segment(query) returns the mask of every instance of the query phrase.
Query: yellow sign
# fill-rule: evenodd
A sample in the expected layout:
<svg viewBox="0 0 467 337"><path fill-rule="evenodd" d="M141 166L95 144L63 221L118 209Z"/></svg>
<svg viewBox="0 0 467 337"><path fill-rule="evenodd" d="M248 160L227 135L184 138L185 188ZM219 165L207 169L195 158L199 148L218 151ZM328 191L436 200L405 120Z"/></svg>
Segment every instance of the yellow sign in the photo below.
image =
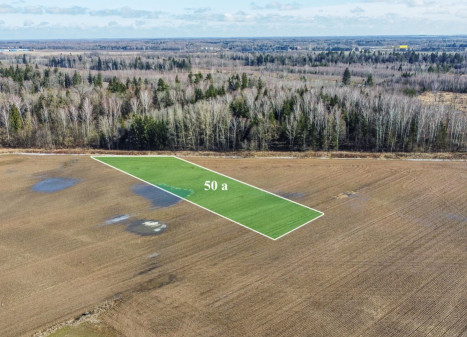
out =
<svg viewBox="0 0 467 337"><path fill-rule="evenodd" d="M400 45L400 47L398 48L403 49L408 49L408 45Z"/></svg>

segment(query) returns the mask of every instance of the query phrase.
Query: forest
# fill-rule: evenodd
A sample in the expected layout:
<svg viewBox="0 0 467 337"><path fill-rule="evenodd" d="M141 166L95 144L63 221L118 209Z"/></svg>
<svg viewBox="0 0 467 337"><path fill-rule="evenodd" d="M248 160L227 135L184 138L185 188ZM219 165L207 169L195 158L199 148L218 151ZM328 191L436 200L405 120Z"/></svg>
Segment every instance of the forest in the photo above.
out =
<svg viewBox="0 0 467 337"><path fill-rule="evenodd" d="M243 150L300 150L394 152L435 152L467 150L467 111L460 103L467 95L467 52L378 50L360 48L349 51L318 51L292 50L272 52L246 52L219 50L201 52L179 51L39 51L0 54L0 145L4 147L33 148L91 148L145 150L207 150L220 151ZM452 95L449 101L439 99L441 93ZM429 101L420 99L423 95L431 97Z"/></svg>

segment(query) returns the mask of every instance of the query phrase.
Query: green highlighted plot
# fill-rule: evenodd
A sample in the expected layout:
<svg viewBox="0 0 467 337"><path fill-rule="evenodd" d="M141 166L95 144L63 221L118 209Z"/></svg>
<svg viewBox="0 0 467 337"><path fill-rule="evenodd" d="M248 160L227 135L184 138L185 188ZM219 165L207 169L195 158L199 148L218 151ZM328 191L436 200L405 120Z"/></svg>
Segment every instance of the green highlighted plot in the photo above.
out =
<svg viewBox="0 0 467 337"><path fill-rule="evenodd" d="M126 173L158 187L219 215L266 236L272 239L276 239L301 226L323 215L323 213L259 189L176 157L133 157L113 156L111 157L95 157L93 158Z"/></svg>

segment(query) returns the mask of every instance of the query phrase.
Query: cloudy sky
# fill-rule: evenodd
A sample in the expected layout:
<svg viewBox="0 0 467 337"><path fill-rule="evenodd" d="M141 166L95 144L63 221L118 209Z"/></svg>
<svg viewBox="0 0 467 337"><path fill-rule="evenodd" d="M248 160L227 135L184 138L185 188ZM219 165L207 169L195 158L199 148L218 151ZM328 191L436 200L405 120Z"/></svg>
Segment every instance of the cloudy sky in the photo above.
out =
<svg viewBox="0 0 467 337"><path fill-rule="evenodd" d="M243 0L226 1L218 0L200 0L196 1L180 0L149 1L93 0L70 1L56 0L16 0L4 1L0 0L0 39L92 38L153 38L176 37L250 37L273 36L335 36L364 35L444 35L467 34L467 0L299 0L295 1Z"/></svg>

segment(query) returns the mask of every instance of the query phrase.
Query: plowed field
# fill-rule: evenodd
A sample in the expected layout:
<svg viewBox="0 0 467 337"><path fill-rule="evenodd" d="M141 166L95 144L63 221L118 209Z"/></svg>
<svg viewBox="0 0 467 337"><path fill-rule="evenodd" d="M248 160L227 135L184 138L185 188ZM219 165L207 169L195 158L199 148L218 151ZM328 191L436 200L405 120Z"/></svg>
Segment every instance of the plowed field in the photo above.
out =
<svg viewBox="0 0 467 337"><path fill-rule="evenodd" d="M191 162L323 211L324 216L276 241L269 239L184 201L165 208L153 208L151 202L133 192L133 187L141 182L99 163L87 156L64 156L0 155L0 336L28 336L54 325L77 317L109 300L117 300L97 317L99 330L118 336L464 336L467 329L467 162L449 162L358 159L344 160L256 158L221 158L189 157ZM168 225L164 232L155 236L141 236L127 231L124 223L105 224L109 220L125 214L134 220L156 220ZM31 188L45 178L70 178L78 181L74 186L52 193L38 192Z"/></svg>

